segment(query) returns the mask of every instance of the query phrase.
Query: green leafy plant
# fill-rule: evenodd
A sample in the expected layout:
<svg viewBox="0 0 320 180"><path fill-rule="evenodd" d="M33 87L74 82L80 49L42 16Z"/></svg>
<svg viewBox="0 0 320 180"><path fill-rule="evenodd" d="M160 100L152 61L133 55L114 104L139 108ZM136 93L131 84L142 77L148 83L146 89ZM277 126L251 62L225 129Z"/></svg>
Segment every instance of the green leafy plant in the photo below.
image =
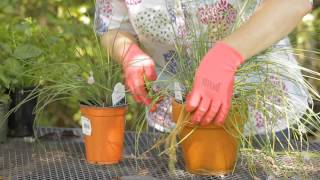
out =
<svg viewBox="0 0 320 180"><path fill-rule="evenodd" d="M1 99L0 97L2 103L8 103L10 98L9 99L9 94L27 88L31 88L38 85L39 79L39 71L31 71L32 77L25 76L24 72L35 66L43 60L43 52L40 48L35 45L29 44L36 41L36 38L32 35L39 30L34 24L31 19L26 19L19 22L13 21L5 25L1 23L0 24L2 28L0 29L2 36L0 36L0 60L0 83ZM8 113L4 119L3 117L4 123L9 113Z"/></svg>
<svg viewBox="0 0 320 180"><path fill-rule="evenodd" d="M4 87L11 91L15 91L17 89L24 89L22 88L37 86L39 79L38 72L34 71L33 74L33 78L28 77L23 74L26 71L39 63L44 60L42 54L43 56L43 51L38 46L31 44L39 39L32 35L40 30L35 25L31 19L26 19L18 23L12 22L12 24L9 24L3 28L1 28L1 33L8 35L0 37L2 43L0 45L1 51L0 56L1 60L0 75L0 79Z"/></svg>

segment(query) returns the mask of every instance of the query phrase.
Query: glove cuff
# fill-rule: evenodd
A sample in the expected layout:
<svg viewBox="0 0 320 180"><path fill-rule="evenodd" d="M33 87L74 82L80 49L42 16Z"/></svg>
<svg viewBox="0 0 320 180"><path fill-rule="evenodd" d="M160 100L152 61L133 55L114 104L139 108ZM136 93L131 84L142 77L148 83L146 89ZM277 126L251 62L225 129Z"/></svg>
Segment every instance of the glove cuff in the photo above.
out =
<svg viewBox="0 0 320 180"><path fill-rule="evenodd" d="M125 53L123 57L123 59L122 63L123 67L129 66L127 65L130 64L130 62L134 60L134 57L138 54L143 54L143 52L137 44L134 43L130 45L130 46Z"/></svg>
<svg viewBox="0 0 320 180"><path fill-rule="evenodd" d="M236 65L236 68L240 66L245 60L242 54L232 47L225 43L220 41L219 41L215 43L213 48L215 52L219 53L220 54L224 54L222 55L226 57L225 58L233 62L234 63L231 63Z"/></svg>

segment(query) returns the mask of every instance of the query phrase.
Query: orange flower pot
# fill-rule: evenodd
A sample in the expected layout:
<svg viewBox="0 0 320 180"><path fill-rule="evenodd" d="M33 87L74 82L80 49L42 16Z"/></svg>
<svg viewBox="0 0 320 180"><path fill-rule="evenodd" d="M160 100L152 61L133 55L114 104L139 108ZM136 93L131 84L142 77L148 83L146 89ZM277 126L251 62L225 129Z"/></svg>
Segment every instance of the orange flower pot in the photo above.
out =
<svg viewBox="0 0 320 180"><path fill-rule="evenodd" d="M180 140L181 139L188 136L182 143L182 148L186 169L190 172L194 174L205 175L224 175L230 173L233 169L235 165L237 157L238 147L237 135L242 131L243 127L243 122L240 118L239 120L240 116L236 115L232 117L229 116L225 123L224 127L216 126L214 124L210 124L204 127L198 127L195 131L194 129L195 127L191 124L186 124L179 133ZM190 123L190 113L185 112L183 106L185 106L174 101L172 109L173 119L176 123L178 120L189 121ZM236 123L230 123L232 122L238 122Z"/></svg>
<svg viewBox="0 0 320 180"><path fill-rule="evenodd" d="M96 164L113 164L117 163L122 159L123 145L124 141L125 121L125 115L127 108L126 106L122 107L94 107L82 105L80 107L81 115L89 119L91 126L91 135L84 135L85 148L86 152L86 158L89 163Z"/></svg>

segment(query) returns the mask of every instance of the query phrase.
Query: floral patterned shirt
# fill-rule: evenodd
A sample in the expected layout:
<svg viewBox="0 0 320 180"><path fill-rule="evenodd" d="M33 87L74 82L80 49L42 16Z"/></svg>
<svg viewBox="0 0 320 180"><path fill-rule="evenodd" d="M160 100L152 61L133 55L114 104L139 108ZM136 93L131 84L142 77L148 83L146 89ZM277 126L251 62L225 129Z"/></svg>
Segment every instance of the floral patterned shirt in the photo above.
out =
<svg viewBox="0 0 320 180"><path fill-rule="evenodd" d="M189 35L186 26L186 20L200 23L202 27L210 29L210 37L212 41L218 40L230 33L232 26L235 22L238 13L241 9L243 1L239 0L201 0L197 1L183 0L97 0L96 6L95 23L96 32L101 35L111 29L115 29L129 32L138 38L142 47L156 62L159 79L170 79L175 72L176 63L175 58L175 48L173 40L176 37L185 37ZM147 118L149 125L161 131L169 131L175 125L171 120L171 106L172 98L167 97L160 103L156 112L147 114ZM305 110L308 104L306 91L288 80L279 78L275 76L267 78L276 86L282 86L289 97L293 100L296 107L296 112L302 114ZM247 129L253 129L257 133L265 133L265 127L262 118L264 118L261 112L255 110L254 106L249 106L249 120L246 126ZM273 59L285 62L289 68L291 64L296 65L295 57L289 52L282 51L271 53L269 56L277 57ZM250 16L260 4L260 0L250 0L243 12L243 18L249 18ZM286 128L288 125L279 118L277 125L279 130ZM275 46L291 46L287 38L274 45ZM158 83L159 88L172 88L170 85ZM280 102L279 97L270 97L274 103ZM301 73L297 70L294 77L302 79ZM252 81L258 81L254 76L248 79Z"/></svg>

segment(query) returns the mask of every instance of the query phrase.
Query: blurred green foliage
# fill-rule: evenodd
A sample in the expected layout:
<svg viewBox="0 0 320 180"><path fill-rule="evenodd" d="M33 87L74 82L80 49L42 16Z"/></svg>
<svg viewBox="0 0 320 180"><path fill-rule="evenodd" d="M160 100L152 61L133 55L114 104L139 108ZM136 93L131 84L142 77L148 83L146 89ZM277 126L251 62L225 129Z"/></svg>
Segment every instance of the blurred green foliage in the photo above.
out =
<svg viewBox="0 0 320 180"><path fill-rule="evenodd" d="M315 71L320 72L320 36L320 8L317 8L311 13L305 16L303 20L291 34L290 36L292 44L297 50L297 56L300 63L305 67ZM319 80L309 79L308 80L314 87L319 92L320 87Z"/></svg>
<svg viewBox="0 0 320 180"><path fill-rule="evenodd" d="M94 0L73 0L69 1L61 0L0 0L0 83L1 81L0 93L3 87L8 88L15 88L41 84L41 77L31 82L27 79L20 79L21 72L29 68L26 66L21 67L20 61L30 61L30 66L35 66L37 62L71 62L78 63L85 58L95 58L97 55L93 53L94 43L96 43L92 26L94 14ZM74 127L79 125L80 114L78 108L78 102L73 98L66 100L51 104L46 110L43 116L39 120L39 125L54 126L61 126ZM296 48L314 50L320 48L320 35L316 32L320 31L320 9L307 16L291 35L292 42ZM134 103L132 97L129 97L130 108L127 115L128 129L133 129L136 119L143 117L143 107ZM320 63L314 61L315 57L319 59L319 54L307 52L299 52L299 60L307 67L319 71L320 69ZM320 87L320 84L312 84L316 87Z"/></svg>
<svg viewBox="0 0 320 180"><path fill-rule="evenodd" d="M94 1L80 0L67 1L59 0L0 0L0 7L0 81L7 89L11 89L36 85L45 83L40 79L30 79L34 81L30 82L21 74L29 69L34 69L27 66L36 66L39 64L59 62L78 63L95 58L100 55L93 53L97 43L94 34L92 23L94 15ZM79 126L80 115L79 108L79 104L74 97L70 99L61 101L52 104L47 107L44 113L38 120L38 125L72 127ZM134 103L131 97L129 97L130 108L127 117L127 129L134 129L134 120L138 118L141 114L136 112L143 112L143 108ZM49 75L50 69L47 70ZM46 72L39 72L45 74Z"/></svg>

